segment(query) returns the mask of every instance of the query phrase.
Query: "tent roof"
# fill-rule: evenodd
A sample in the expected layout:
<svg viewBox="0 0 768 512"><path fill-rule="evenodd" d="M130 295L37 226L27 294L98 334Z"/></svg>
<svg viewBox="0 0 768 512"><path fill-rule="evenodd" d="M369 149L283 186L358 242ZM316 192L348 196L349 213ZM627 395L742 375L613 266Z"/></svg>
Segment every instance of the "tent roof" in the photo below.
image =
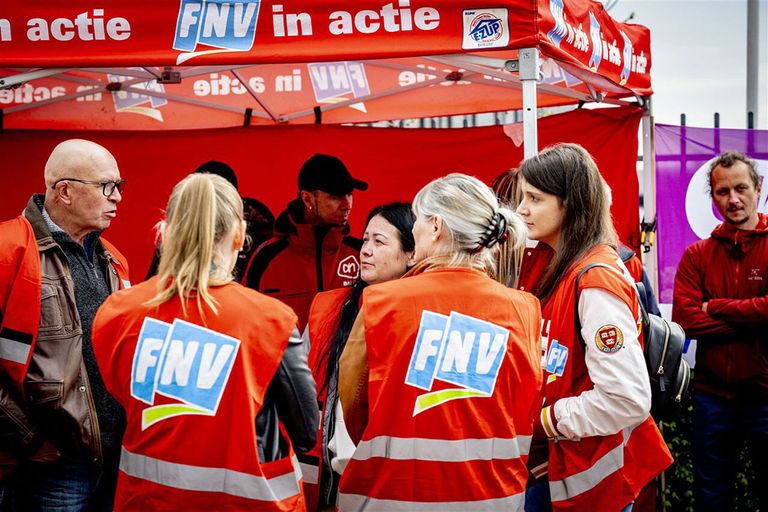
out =
<svg viewBox="0 0 768 512"><path fill-rule="evenodd" d="M586 0L509 0L491 3L475 0L369 0L325 1L191 0L152 2L145 0L112 0L106 7L91 0L74 0L65 6L54 0L6 0L0 24L0 86L15 87L0 91L3 125L8 128L161 129L230 126L264 123L358 122L518 109L522 105L521 80L507 62L518 60L518 48L537 48L543 58L537 104L545 106L587 101L609 101L650 95L650 35L646 27L615 22L598 2Z"/></svg>

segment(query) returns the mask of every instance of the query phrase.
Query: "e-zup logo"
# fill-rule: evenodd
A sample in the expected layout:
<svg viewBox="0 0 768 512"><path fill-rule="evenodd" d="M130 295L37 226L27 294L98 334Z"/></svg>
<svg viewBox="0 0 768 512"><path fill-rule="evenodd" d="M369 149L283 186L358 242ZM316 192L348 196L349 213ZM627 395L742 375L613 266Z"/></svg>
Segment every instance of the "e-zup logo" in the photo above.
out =
<svg viewBox="0 0 768 512"><path fill-rule="evenodd" d="M475 9L463 11L463 36L462 49L501 48L506 47L509 43L509 27L508 12L506 8L491 8L487 9Z"/></svg>
<svg viewBox="0 0 768 512"><path fill-rule="evenodd" d="M131 375L131 396L152 406L142 411L142 431L158 422L175 416L187 414L215 415L235 360L240 343L237 339L197 325L177 319L171 324L145 317L136 346ZM178 400L182 403L154 405L156 394Z"/></svg>
<svg viewBox="0 0 768 512"><path fill-rule="evenodd" d="M253 45L261 0L181 0L173 45L173 49L185 52L177 57L177 65L199 55L232 51L249 51ZM199 44L217 48L211 50L195 51Z"/></svg>
<svg viewBox="0 0 768 512"><path fill-rule="evenodd" d="M506 353L509 331L489 322L455 312L447 316L424 310L422 316L405 383L431 392L435 380L459 386L458 388L443 389L420 395L415 401L413 416L454 399L492 396L498 375Z"/></svg>
<svg viewBox="0 0 768 512"><path fill-rule="evenodd" d="M337 271L337 275L343 278L355 279L359 276L360 265L357 259L354 255L350 255L345 258L339 262Z"/></svg>

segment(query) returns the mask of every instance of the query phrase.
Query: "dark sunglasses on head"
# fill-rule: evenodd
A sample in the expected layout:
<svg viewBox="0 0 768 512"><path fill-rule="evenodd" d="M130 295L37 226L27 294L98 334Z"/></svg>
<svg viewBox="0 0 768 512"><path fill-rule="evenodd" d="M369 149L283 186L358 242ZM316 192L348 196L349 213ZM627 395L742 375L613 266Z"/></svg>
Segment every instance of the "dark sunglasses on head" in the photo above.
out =
<svg viewBox="0 0 768 512"><path fill-rule="evenodd" d="M98 181L84 180L72 178L63 178L56 181L50 188L55 189L58 184L63 181L71 181L86 184L101 186L103 195L109 198L116 190L122 194L125 188L126 180L122 179L115 181Z"/></svg>

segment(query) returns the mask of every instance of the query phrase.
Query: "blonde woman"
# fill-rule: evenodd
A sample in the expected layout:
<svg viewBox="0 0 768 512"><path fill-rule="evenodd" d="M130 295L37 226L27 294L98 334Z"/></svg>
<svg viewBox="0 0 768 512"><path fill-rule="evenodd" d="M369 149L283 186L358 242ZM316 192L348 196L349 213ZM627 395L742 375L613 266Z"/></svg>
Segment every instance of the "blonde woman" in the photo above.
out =
<svg viewBox="0 0 768 512"><path fill-rule="evenodd" d="M161 256L158 276L111 297L100 309L94 322L93 346L106 386L126 410L127 427L123 442L115 506L117 510L304 510L299 470L293 449L308 450L315 442L318 417L314 384L295 325L297 317L286 305L232 282L232 272L245 237L242 202L235 189L225 179L209 174L192 174L179 183L172 192L161 228ZM290 439L282 438L279 422L283 424Z"/></svg>
<svg viewBox="0 0 768 512"><path fill-rule="evenodd" d="M342 476L338 503L341 510L460 510L465 511L522 510L527 474L525 465L533 429L533 415L540 407L541 372L539 346L540 308L534 296L509 288L495 280L498 245L509 244L519 253L525 242L525 227L517 214L499 204L492 190L474 177L452 173L425 186L413 201L416 266L402 279L370 286L363 292L361 309L340 362L339 392L347 427L357 447Z"/></svg>

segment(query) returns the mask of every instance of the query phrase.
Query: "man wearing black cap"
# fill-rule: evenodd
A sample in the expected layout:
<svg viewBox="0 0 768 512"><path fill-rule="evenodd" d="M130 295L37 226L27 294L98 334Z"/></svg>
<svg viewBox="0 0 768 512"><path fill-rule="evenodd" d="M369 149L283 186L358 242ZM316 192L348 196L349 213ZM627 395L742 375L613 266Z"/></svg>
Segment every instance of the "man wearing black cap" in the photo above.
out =
<svg viewBox="0 0 768 512"><path fill-rule="evenodd" d="M247 286L279 299L294 309L299 318L299 327L302 331L306 324L310 306L316 293L353 284L359 273L359 253L361 241L348 235L349 229L347 222L352 206L352 193L354 189L367 190L368 184L352 177L344 164L337 157L316 153L304 163L298 177L298 198L290 202L286 210L280 214L275 222L275 237L262 245L256 252L250 262L243 281Z"/></svg>

